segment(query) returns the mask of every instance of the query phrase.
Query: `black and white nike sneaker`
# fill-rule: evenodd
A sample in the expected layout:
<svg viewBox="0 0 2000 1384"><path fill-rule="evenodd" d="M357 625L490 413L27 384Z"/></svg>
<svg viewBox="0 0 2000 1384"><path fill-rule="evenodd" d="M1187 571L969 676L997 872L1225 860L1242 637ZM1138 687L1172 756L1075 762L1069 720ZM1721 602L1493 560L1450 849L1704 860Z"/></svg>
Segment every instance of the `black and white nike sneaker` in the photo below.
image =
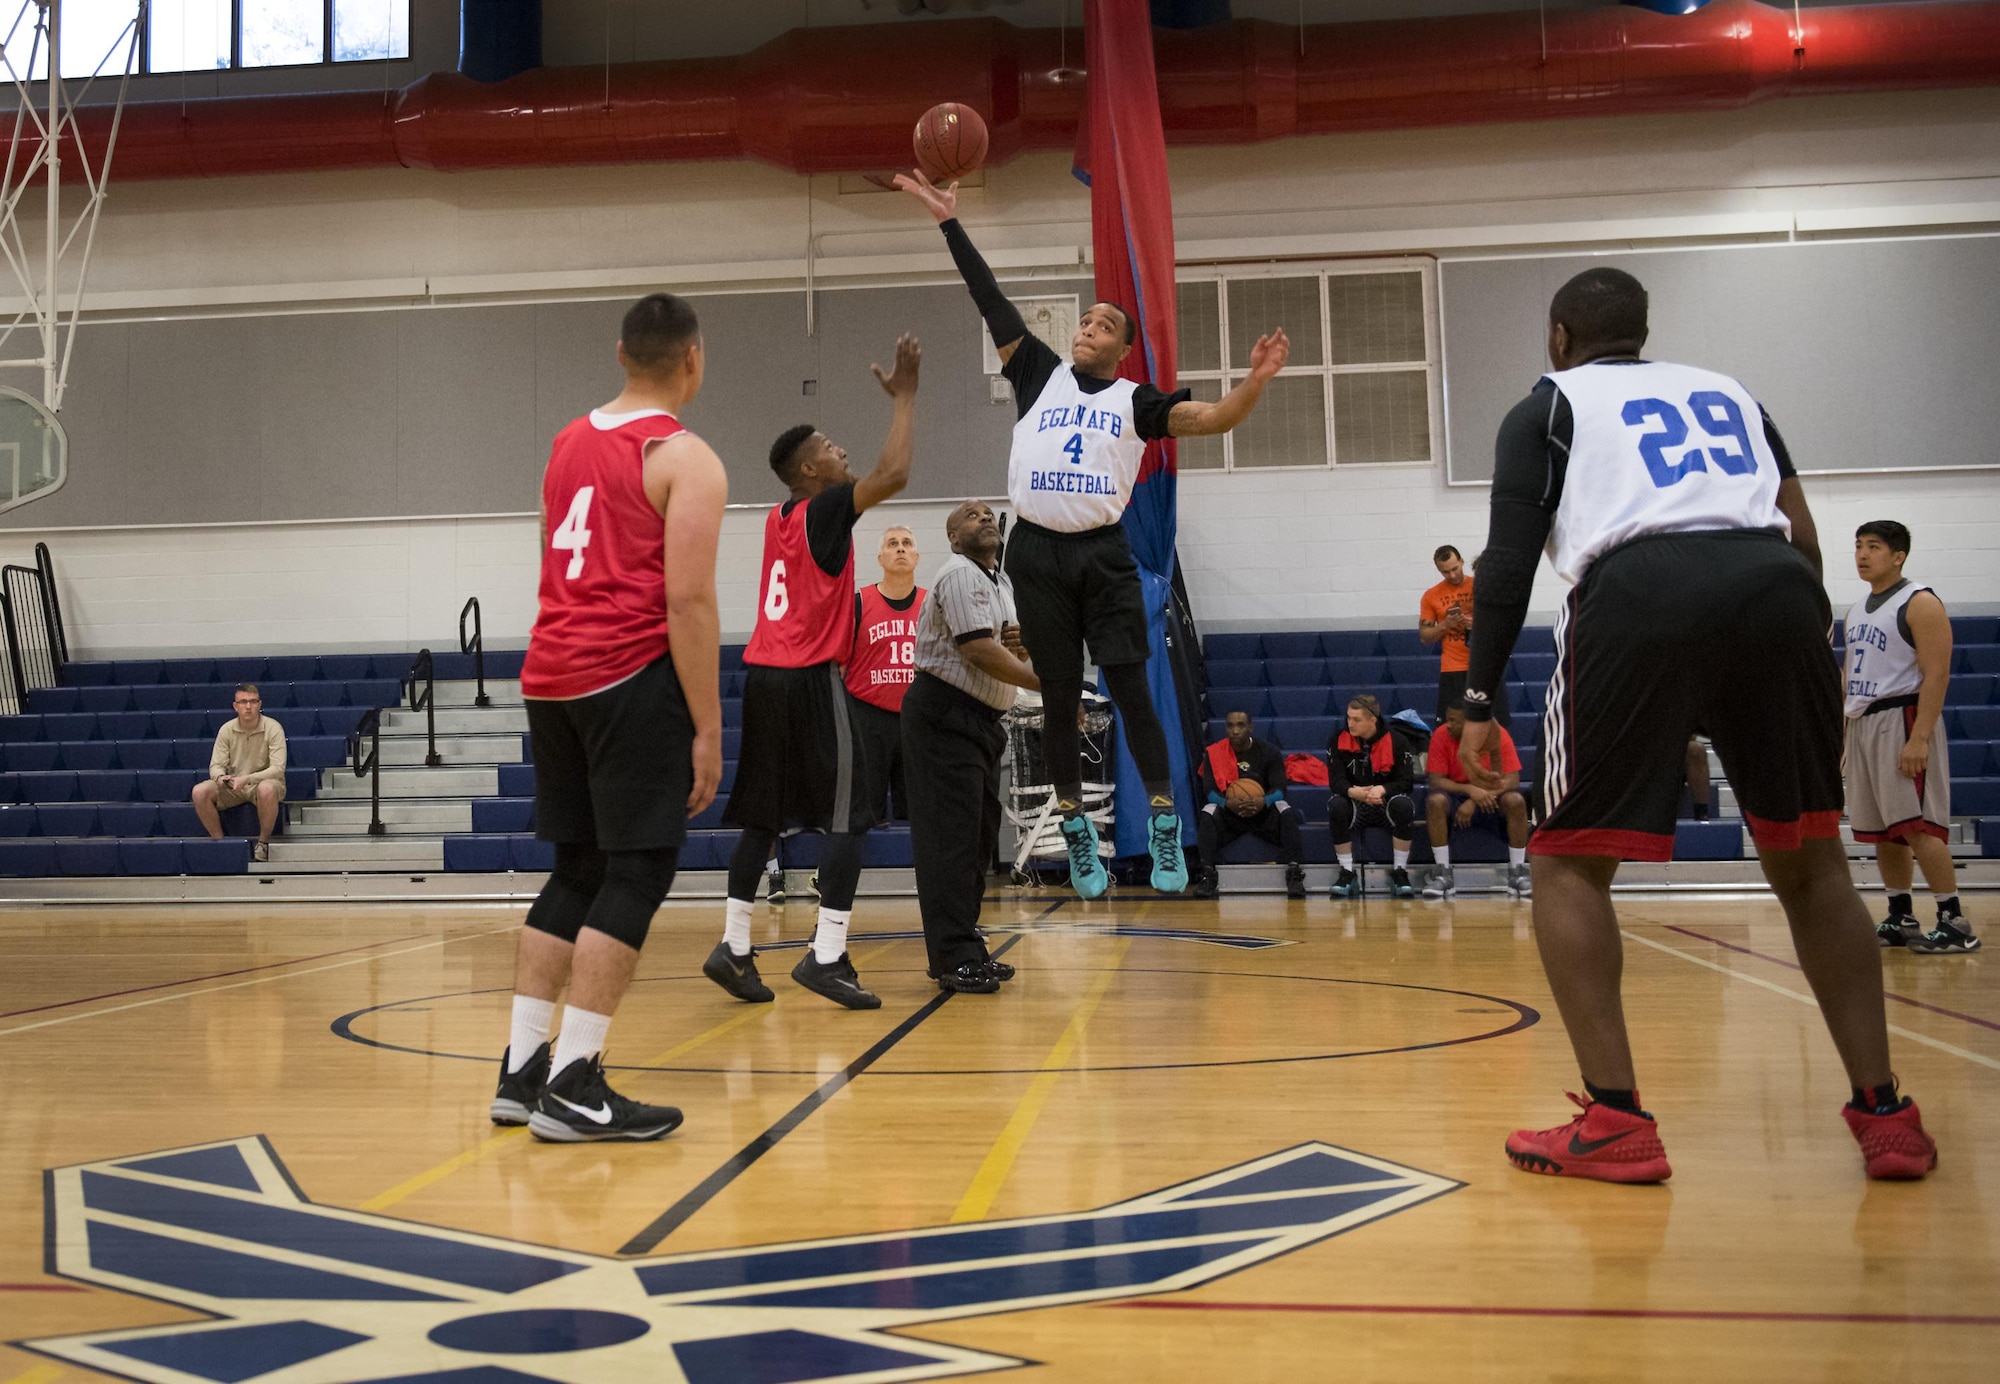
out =
<svg viewBox="0 0 2000 1384"><path fill-rule="evenodd" d="M856 971L845 952L834 964L821 965L809 946L792 972L792 978L803 987L850 1009L871 1010L880 1008L880 997L860 987Z"/></svg>
<svg viewBox="0 0 2000 1384"><path fill-rule="evenodd" d="M682 1113L678 1108L640 1104L617 1093L608 1086L600 1056L576 1059L548 1083L527 1123L534 1138L547 1142L649 1141L661 1138L682 1124Z"/></svg>
<svg viewBox="0 0 2000 1384"><path fill-rule="evenodd" d="M749 1003L770 1003L775 995L762 981L754 960L755 950L740 959L731 951L726 942L718 942L702 966L703 973L733 997Z"/></svg>
<svg viewBox="0 0 2000 1384"><path fill-rule="evenodd" d="M504 1126L520 1126L528 1123L531 1114L548 1079L551 1050L551 1042L543 1042L518 1072L510 1072L511 1050L503 1056L497 1090L490 1107L491 1123Z"/></svg>

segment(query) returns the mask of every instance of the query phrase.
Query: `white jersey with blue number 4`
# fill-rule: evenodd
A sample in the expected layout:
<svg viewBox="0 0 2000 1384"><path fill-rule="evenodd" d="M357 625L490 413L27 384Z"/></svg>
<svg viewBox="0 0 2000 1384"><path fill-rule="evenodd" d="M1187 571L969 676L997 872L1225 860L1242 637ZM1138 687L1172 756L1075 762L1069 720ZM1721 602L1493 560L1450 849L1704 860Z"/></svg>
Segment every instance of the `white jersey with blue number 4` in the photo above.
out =
<svg viewBox="0 0 2000 1384"><path fill-rule="evenodd" d="M1017 517L1058 532L1083 532L1120 522L1136 481L1146 445L1135 427L1133 404L1136 383L1116 379L1094 394L1083 391L1072 367L1056 368L1035 403L1016 423L1009 462L1009 495Z"/></svg>
<svg viewBox="0 0 2000 1384"><path fill-rule="evenodd" d="M1649 534L1740 529L1774 530L1789 536L1790 524L1776 503L1780 477L1757 401L1734 379L1698 368L1662 362L1589 364L1547 376L1572 407L1574 435L1548 550L1556 573L1571 583L1579 582L1594 559L1621 543Z"/></svg>

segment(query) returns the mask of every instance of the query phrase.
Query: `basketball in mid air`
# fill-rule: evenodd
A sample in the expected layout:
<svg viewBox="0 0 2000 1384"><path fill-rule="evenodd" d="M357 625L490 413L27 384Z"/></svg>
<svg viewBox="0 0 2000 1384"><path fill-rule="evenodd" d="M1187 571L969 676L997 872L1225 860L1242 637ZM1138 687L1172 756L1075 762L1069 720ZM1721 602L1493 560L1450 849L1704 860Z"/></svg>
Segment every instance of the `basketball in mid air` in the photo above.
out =
<svg viewBox="0 0 2000 1384"><path fill-rule="evenodd" d="M1260 805L1264 798L1264 790L1261 784L1254 780L1246 778L1238 778L1229 784L1224 793L1225 800L1229 806Z"/></svg>
<svg viewBox="0 0 2000 1384"><path fill-rule="evenodd" d="M969 105L947 101L926 111L916 124L913 141L916 164L933 183L945 185L980 167L988 148L988 132L982 117Z"/></svg>

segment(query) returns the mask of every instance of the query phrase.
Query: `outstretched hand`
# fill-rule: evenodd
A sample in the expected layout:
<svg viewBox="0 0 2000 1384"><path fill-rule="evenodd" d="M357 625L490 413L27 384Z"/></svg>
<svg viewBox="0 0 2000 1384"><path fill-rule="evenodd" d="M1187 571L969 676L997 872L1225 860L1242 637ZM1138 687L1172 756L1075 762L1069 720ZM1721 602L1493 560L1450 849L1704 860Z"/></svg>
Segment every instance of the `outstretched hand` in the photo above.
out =
<svg viewBox="0 0 2000 1384"><path fill-rule="evenodd" d="M920 343L915 335L906 332L897 339L893 371L885 373L878 364L871 362L870 369L886 392L893 398L901 399L914 396L918 388L921 353Z"/></svg>
<svg viewBox="0 0 2000 1384"><path fill-rule="evenodd" d="M909 193L923 204L940 223L955 218L958 183L954 181L945 187L939 188L919 169L914 169L908 174L897 174L893 180L896 187Z"/></svg>
<svg viewBox="0 0 2000 1384"><path fill-rule="evenodd" d="M1280 372L1288 360L1290 347L1289 339L1283 328L1279 327L1272 332L1259 338L1252 350L1250 357L1250 376L1260 381L1267 381Z"/></svg>

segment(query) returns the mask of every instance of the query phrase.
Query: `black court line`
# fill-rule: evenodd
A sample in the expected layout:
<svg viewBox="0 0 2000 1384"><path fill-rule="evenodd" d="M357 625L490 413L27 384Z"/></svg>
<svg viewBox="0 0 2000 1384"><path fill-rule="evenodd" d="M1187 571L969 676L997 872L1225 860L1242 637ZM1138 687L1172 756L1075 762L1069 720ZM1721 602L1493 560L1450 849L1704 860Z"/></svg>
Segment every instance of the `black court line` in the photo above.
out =
<svg viewBox="0 0 2000 1384"><path fill-rule="evenodd" d="M840 1072L831 1077L618 1249L621 1255L646 1254L711 1201L818 1110L953 998L952 992L940 992ZM1018 933L991 955L1002 956L1022 939ZM1048 917L1067 901L1053 903L1036 920Z"/></svg>

